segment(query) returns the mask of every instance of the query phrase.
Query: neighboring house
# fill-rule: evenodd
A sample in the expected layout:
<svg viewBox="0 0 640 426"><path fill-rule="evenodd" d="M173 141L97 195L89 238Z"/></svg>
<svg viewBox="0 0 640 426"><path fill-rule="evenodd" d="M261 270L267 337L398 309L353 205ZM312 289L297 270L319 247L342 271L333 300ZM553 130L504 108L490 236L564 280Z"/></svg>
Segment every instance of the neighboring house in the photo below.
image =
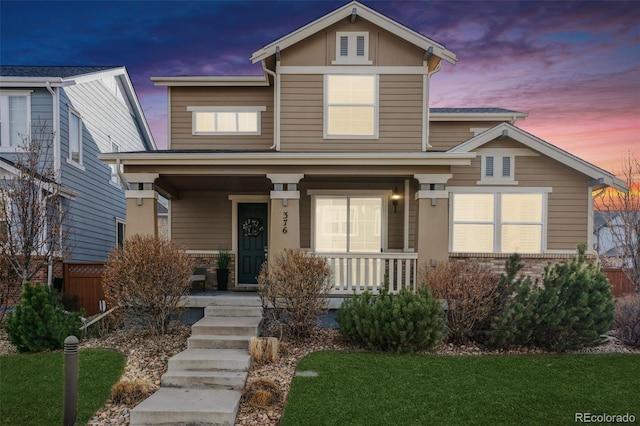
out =
<svg viewBox="0 0 640 426"><path fill-rule="evenodd" d="M444 63L456 64L456 55L440 44L354 1L252 53L251 61L263 65L263 77L232 76L152 77L156 85L168 87L169 116L168 150L152 152L105 154L100 157L110 164L122 163L127 180L133 184L127 207L128 233L157 234L155 201L158 192L169 199L170 237L214 270L217 251L229 248L234 256L231 283L238 287L254 285L263 261L287 248L301 248L327 257L334 272L335 292L346 294L379 286L387 275L392 289L418 283L420 269L450 259L461 261L479 260L501 270L508 255L521 252L533 273L540 273L547 262L571 258L580 242L591 248L592 191L614 183L614 176L514 126L527 114L499 108L428 108L431 79Z"/></svg>
<svg viewBox="0 0 640 426"><path fill-rule="evenodd" d="M25 135L37 131L38 123L45 123L53 134L52 163L63 189L63 204L67 211L69 238L67 242L70 261L104 261L115 244L123 239L125 218L125 194L116 164L108 165L98 159L97 154L128 151L155 150L155 144L125 67L66 66L4 66L0 67L0 175L15 176L14 162ZM54 276L61 277L61 271L55 271Z"/></svg>
<svg viewBox="0 0 640 426"><path fill-rule="evenodd" d="M595 211L594 216L593 239L593 248L606 266L611 267L621 267L625 264L629 267L632 263L631 254L628 249L629 244L625 250L625 242L627 238L627 232L632 232L629 236L631 238L630 243L637 245L638 236L634 235L633 226L625 222L624 218L635 219L637 224L640 220L640 212L630 211Z"/></svg>

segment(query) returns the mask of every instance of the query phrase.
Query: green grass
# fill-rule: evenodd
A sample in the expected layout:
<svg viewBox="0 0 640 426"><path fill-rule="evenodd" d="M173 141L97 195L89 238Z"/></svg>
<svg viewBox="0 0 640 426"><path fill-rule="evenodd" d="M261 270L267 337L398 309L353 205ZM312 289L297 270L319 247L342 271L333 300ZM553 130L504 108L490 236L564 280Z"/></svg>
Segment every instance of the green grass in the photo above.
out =
<svg viewBox="0 0 640 426"><path fill-rule="evenodd" d="M309 355L298 364L298 371L310 370L320 374L316 377L295 377L285 407L282 425L547 425L561 425L574 424L574 413L611 414L634 414L637 422L640 418L640 355L546 355L524 356L424 356L319 352Z"/></svg>
<svg viewBox="0 0 640 426"><path fill-rule="evenodd" d="M63 415L64 360L62 351L32 354L6 355L0 357L0 425L62 425ZM121 353L110 350L88 349L79 351L78 415L77 424L84 425L107 400L112 386L118 381L124 370L125 358Z"/></svg>

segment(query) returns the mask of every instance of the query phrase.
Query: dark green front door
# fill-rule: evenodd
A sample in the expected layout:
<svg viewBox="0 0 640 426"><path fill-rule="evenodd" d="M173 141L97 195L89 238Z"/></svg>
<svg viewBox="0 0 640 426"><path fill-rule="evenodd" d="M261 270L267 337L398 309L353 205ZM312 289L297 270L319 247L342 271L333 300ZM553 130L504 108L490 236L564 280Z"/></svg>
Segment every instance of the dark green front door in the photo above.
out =
<svg viewBox="0 0 640 426"><path fill-rule="evenodd" d="M267 212L268 204L264 203L238 203L238 284L257 284L257 277L265 260L267 244L268 227Z"/></svg>

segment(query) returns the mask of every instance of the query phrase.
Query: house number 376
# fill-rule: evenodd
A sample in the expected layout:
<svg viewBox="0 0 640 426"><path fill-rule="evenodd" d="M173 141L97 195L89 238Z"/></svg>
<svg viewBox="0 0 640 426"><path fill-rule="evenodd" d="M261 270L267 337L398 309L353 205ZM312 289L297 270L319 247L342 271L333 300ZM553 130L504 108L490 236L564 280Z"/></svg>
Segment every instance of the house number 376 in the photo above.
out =
<svg viewBox="0 0 640 426"><path fill-rule="evenodd" d="M283 214L283 224L282 233L285 234L288 232L287 226L288 220L288 211L284 211Z"/></svg>

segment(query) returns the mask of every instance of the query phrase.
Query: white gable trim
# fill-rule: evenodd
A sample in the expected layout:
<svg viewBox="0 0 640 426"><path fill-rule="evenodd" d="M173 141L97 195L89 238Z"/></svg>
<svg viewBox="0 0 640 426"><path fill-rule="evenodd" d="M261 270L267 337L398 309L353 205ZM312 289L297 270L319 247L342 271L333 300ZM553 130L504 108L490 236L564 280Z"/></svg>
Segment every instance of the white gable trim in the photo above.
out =
<svg viewBox="0 0 640 426"><path fill-rule="evenodd" d="M426 50L432 48L433 54L443 59L452 64L457 63L457 58L455 54L447 49L442 45L404 26L356 1L353 1L340 8L335 10L289 34L269 44L252 54L251 61L255 63L275 54L278 47L281 50L299 42L333 24L351 15L355 8L357 15L368 21L413 44Z"/></svg>
<svg viewBox="0 0 640 426"><path fill-rule="evenodd" d="M448 150L447 153L468 153L493 140L505 135L535 151L551 158L593 179L603 179L603 183L609 186L626 189L626 184L612 174L601 169L545 141L508 123L500 123L492 128Z"/></svg>

